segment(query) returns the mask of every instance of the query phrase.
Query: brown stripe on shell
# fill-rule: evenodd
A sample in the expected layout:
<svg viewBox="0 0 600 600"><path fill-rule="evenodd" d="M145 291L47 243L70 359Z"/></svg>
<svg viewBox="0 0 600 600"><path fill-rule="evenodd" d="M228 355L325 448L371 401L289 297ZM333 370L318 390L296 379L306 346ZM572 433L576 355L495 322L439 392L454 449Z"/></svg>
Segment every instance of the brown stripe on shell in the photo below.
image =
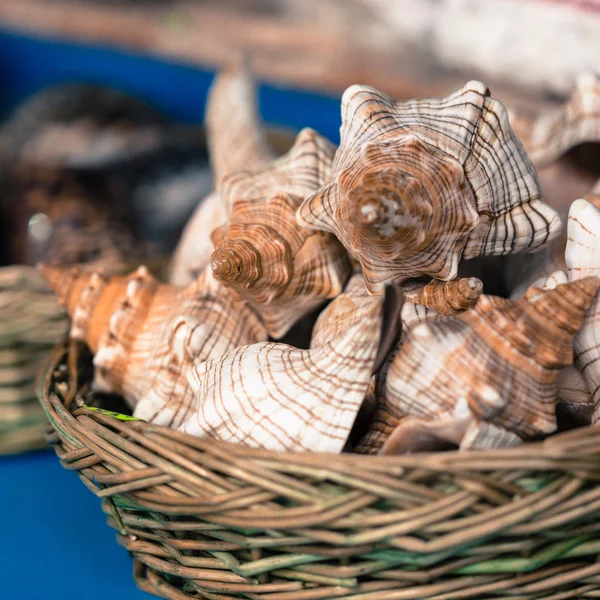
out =
<svg viewBox="0 0 600 600"><path fill-rule="evenodd" d="M397 101L368 86L352 86L343 94L341 143L334 160L331 180L306 200L299 209L298 218L305 227L333 232L346 248L360 263L370 292L381 292L385 281L399 281L424 275L446 280L455 278L460 258L534 250L551 240L560 231L560 220L553 210L541 202L535 170L510 127L506 110L498 101L489 97L489 90L480 82L469 82L464 88L445 98Z"/></svg>

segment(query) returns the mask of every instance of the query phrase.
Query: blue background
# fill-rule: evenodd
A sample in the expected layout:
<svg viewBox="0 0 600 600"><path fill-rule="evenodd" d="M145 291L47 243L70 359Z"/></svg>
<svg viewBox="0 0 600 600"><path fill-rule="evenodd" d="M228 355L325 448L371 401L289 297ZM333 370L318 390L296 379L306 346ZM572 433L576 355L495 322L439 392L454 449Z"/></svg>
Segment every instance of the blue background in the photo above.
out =
<svg viewBox="0 0 600 600"><path fill-rule="evenodd" d="M136 589L132 576L132 564L126 551L116 544L113 530L106 525L99 501L79 480L76 475L63 469L52 450L0 459L0 600L138 600L152 598ZM20 101L41 88L57 83L82 82L105 84L133 94L180 120L187 122L201 122L212 74L193 67L98 47L88 47L25 37L0 29L0 115L5 115ZM266 122L298 128L309 125L336 143L339 138L340 113L339 99L262 85L259 94L260 111Z"/></svg>

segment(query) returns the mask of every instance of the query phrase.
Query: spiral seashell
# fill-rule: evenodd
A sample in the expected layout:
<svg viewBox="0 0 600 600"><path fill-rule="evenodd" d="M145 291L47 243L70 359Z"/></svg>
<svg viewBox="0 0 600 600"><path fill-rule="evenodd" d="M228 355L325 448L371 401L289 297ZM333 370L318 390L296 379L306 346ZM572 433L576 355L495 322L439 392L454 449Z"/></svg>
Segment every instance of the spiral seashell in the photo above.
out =
<svg viewBox="0 0 600 600"><path fill-rule="evenodd" d="M261 170L235 173L223 181L220 194L231 207L230 220L213 232L212 237L215 248L211 258L211 266L216 279L238 292L261 317L270 335L275 338L281 338L296 321L330 298L339 295L350 274L350 267L347 255L340 243L329 233L310 231L297 224L296 210L304 198L322 183L329 172L333 151L331 144L312 130L304 129L299 134L290 151Z"/></svg>
<svg viewBox="0 0 600 600"><path fill-rule="evenodd" d="M457 314L473 307L476 303L483 290L483 283L476 277L454 279L448 282L433 280L425 284L417 282L405 282L402 289L407 302L411 302L431 309L440 315L448 315Z"/></svg>
<svg viewBox="0 0 600 600"><path fill-rule="evenodd" d="M213 279L209 268L186 289L159 283L142 266L127 277L107 277L100 273L87 273L77 269L41 266L40 270L72 318L70 337L87 343L94 354L94 386L96 390L120 393L135 410L134 415L147 421L175 427L182 423L192 404L193 394L187 383L187 374L194 363L217 357L238 346L267 339L267 333L257 317L236 294L224 288Z"/></svg>
<svg viewBox="0 0 600 600"><path fill-rule="evenodd" d="M254 81L244 61L239 61L216 76L208 97L205 119L210 157L217 188L226 176L241 170L252 170L262 168L274 159L274 155L267 142L263 128L259 118L256 103L256 93Z"/></svg>
<svg viewBox="0 0 600 600"><path fill-rule="evenodd" d="M536 166L545 166L555 161L573 147L586 142L600 142L600 76L589 73L581 76L577 79L575 87L569 99L563 106L543 114L533 121L529 127L521 127L521 139L531 159Z"/></svg>
<svg viewBox="0 0 600 600"><path fill-rule="evenodd" d="M568 238L565 256L570 281L579 281L583 278L600 275L600 210L585 199L578 199L571 205L567 226ZM584 323L574 341L575 365L580 371L593 398L594 410L591 423L597 423L600 419L600 329L598 325L600 318L600 302L597 295L586 316Z"/></svg>
<svg viewBox="0 0 600 600"><path fill-rule="evenodd" d="M524 298L516 301L483 295L473 309L455 316L441 317L418 324L403 333L403 340L390 361L382 371L378 391L381 408L392 416L394 425L407 416L429 421L464 419L465 437L454 441L462 448L489 447L500 442L513 444L517 437L527 439L552 433L556 428L555 406L557 377L560 369L571 364L573 359L572 342L600 285L600 280L593 276L548 289L530 288ZM363 445L380 446L384 443L382 432L372 431Z"/></svg>
<svg viewBox="0 0 600 600"><path fill-rule="evenodd" d="M332 302L326 318L328 338L318 337L319 345L304 351L285 344L267 342L241 347L227 353L222 358L197 364L188 378L197 399L196 411L178 430L201 437L210 437L270 450L340 452L344 447L356 417L369 390L380 341L380 331L383 307L382 297L371 297L352 283L350 289Z"/></svg>
<svg viewBox="0 0 600 600"><path fill-rule="evenodd" d="M535 170L510 127L506 111L500 102L490 97L486 85L470 81L464 88L443 99L397 101L368 86L352 86L343 94L341 140L328 183L305 200L298 212L298 221L308 228L332 232L360 263L370 293L380 293L386 281L399 281L425 275L444 280L455 279L459 260L486 254L498 255L535 250L554 238L560 232L560 220L553 210L541 202Z"/></svg>

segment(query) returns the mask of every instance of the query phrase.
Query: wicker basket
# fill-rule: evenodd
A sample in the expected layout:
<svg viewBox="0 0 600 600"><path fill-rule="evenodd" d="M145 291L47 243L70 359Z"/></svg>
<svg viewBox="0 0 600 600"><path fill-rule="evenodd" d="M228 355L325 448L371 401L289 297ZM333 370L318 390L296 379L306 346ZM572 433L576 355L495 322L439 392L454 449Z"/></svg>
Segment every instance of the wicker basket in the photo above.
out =
<svg viewBox="0 0 600 600"><path fill-rule="evenodd" d="M121 415L86 408L81 402L89 403L89 363L74 345L53 350L38 378L38 395L55 431L49 436L64 468L75 471L86 486L100 498L121 543L134 559L134 576L140 588L159 597L180 600L193 598L228 599L310 600L349 597L355 600L430 599L533 599L600 598L600 436L590 428L556 436L543 443L498 451L432 454L390 458L351 455L281 454L196 438Z"/></svg>
<svg viewBox="0 0 600 600"><path fill-rule="evenodd" d="M44 430L48 424L45 414L35 397L34 381L38 371L50 349L64 337L68 329L68 320L63 310L58 307L55 295L51 293L43 280L32 267L14 266L0 269L0 454L14 453L45 446Z"/></svg>

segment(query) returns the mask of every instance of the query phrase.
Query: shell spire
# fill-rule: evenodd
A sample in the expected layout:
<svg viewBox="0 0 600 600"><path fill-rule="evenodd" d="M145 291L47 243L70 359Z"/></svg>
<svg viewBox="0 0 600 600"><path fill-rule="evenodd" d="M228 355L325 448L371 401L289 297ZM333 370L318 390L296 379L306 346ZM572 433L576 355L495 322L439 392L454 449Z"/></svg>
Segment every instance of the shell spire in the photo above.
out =
<svg viewBox="0 0 600 600"><path fill-rule="evenodd" d="M561 226L559 216L540 200L540 191L535 170L510 127L506 110L500 102L490 97L488 88L480 82L469 82L460 90L442 99L397 101L369 86L352 86L343 94L341 142L333 163L331 180L305 200L298 212L298 219L305 227L334 233L353 257L359 261L370 292L380 294L386 281L400 281L425 275L444 280L455 279L460 258L536 250L558 234Z"/></svg>
<svg viewBox="0 0 600 600"><path fill-rule="evenodd" d="M197 395L197 410L179 430L200 437L209 437L271 450L339 452L343 449L359 410L370 388L373 369L379 346L383 303L381 297L374 298L353 284L347 291L332 302L327 318L327 339L319 338L317 346L304 351L288 345L268 342L238 348L217 359L197 365L189 377L190 385Z"/></svg>
<svg viewBox="0 0 600 600"><path fill-rule="evenodd" d="M255 85L246 64L240 59L228 69L218 74L212 86L207 100L206 121L209 151L215 180L218 184L228 175L240 170L261 168L273 159L273 154L267 143L257 110Z"/></svg>
<svg viewBox="0 0 600 600"><path fill-rule="evenodd" d="M230 220L211 233L215 249L211 257L211 267L215 278L241 295L262 318L271 336L277 338L283 336L296 321L325 301L340 294L350 274L350 267L346 251L331 234L311 231L301 227L296 220L296 209L308 194L318 188L328 175L334 152L333 146L312 129L304 129L299 133L293 146L288 153L258 171L234 173L223 181L220 194L231 207Z"/></svg>
<svg viewBox="0 0 600 600"><path fill-rule="evenodd" d="M106 277L67 269L44 267L40 270L63 300L72 319L71 338L86 342L94 354L94 387L99 390L120 393L135 409L135 416L153 422L177 426L184 420L194 396L187 386L187 374L195 362L219 356L237 346L266 339L267 333L257 317L237 296L213 280L209 269L186 288L161 284L142 266L127 277Z"/></svg>
<svg viewBox="0 0 600 600"><path fill-rule="evenodd" d="M456 314L472 308L477 302L483 290L483 283L476 277L454 279L448 282L433 280L425 284L408 282L403 285L404 296L407 302L411 302L431 309L442 315Z"/></svg>
<svg viewBox="0 0 600 600"><path fill-rule="evenodd" d="M522 300L515 301L482 295L473 309L455 316L439 317L416 324L407 330L400 345L384 369L379 385L380 406L399 424L404 417L413 417L429 421L461 420L465 437L456 440L462 449L474 447L492 447L500 442L511 444L518 438L525 439L552 433L556 428L555 406L557 377L560 369L572 363L572 341L600 284L598 278L588 278L561 285L552 290L530 289ZM387 432L371 431L362 445L369 447L382 447Z"/></svg>

